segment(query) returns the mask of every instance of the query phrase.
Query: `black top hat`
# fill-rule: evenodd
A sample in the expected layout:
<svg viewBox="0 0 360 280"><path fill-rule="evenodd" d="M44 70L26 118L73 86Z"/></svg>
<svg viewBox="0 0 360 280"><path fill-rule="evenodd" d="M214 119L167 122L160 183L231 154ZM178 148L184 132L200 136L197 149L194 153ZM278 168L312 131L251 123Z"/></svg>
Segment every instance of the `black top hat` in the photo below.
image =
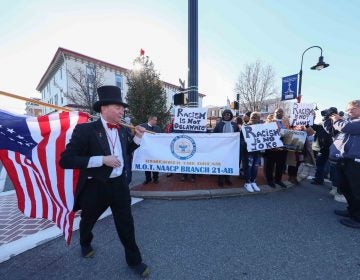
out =
<svg viewBox="0 0 360 280"><path fill-rule="evenodd" d="M109 85L105 86L102 86L97 89L99 100L93 104L93 108L96 112L100 112L100 109L102 105L118 104L128 108L128 104L124 103L122 99L120 87Z"/></svg>

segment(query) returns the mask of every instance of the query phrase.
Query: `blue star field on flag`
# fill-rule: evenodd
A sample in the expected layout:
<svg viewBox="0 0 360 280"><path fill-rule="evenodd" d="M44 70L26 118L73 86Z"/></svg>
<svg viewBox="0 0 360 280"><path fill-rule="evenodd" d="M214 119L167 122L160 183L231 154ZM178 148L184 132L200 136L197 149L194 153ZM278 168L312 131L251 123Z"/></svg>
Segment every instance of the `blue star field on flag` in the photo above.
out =
<svg viewBox="0 0 360 280"><path fill-rule="evenodd" d="M25 116L13 115L6 112L0 110L0 150L10 150L24 155L31 160L32 150L37 144L32 137L26 122L27 117Z"/></svg>

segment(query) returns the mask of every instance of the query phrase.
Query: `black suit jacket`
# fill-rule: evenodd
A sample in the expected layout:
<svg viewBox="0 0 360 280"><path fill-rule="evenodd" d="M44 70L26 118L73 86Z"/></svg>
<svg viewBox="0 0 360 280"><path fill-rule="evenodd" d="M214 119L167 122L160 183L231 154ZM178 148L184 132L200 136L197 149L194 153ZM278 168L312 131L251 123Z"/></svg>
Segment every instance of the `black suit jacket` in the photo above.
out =
<svg viewBox="0 0 360 280"><path fill-rule="evenodd" d="M80 124L75 127L69 143L67 145L65 150L61 155L59 165L65 169L79 169L80 172L75 194L75 200L74 209L75 211L80 209L78 199L85 185L85 183L88 177L96 178L100 181L105 183L109 177L113 169L114 168L103 165L101 167L87 168L90 157L95 156L104 156L111 155L110 148L105 130L100 119L94 122ZM129 176L128 172L131 172L130 160L131 154L138 146L133 140L131 135L125 127L121 127L119 130L119 137L121 144L123 157L124 161L123 174L125 173L124 184L129 180L125 178Z"/></svg>
<svg viewBox="0 0 360 280"><path fill-rule="evenodd" d="M161 131L160 127L156 125L151 127L147 124L149 123L142 123L144 124L139 125L150 131L152 131L156 133L161 133Z"/></svg>

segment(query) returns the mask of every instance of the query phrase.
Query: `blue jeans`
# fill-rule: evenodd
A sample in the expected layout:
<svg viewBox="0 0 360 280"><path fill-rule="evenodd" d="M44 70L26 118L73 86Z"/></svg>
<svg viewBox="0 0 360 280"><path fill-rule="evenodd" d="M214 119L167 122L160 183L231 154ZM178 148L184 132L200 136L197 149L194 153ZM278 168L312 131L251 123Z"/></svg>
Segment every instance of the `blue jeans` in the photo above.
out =
<svg viewBox="0 0 360 280"><path fill-rule="evenodd" d="M256 176L257 178L258 168L261 163L261 157L259 153L246 153L248 154L244 155L244 163L243 161L244 167L243 165L246 183L250 183L255 182Z"/></svg>

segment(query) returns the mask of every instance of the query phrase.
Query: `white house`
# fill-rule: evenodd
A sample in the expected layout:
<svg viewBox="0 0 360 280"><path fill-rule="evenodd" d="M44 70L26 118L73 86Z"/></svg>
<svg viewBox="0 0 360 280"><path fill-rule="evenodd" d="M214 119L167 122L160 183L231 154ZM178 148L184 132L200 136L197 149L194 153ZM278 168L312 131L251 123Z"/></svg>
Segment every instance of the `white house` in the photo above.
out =
<svg viewBox="0 0 360 280"><path fill-rule="evenodd" d="M44 102L63 107L78 107L74 104L70 104L65 95L65 93L69 93L71 90L73 82L69 76L69 72L74 73L78 68L83 69L84 73L89 73L91 68L92 70L95 65L100 68L104 75L104 85L115 85L121 88L123 100L126 100L128 89L125 73L130 70L125 68L106 62L63 48L59 48L36 88L41 94L41 100ZM169 109L173 102L173 95L181 89L178 86L162 81L167 97L167 106ZM43 108L43 114L51 113L55 109L49 108ZM205 95L199 93L199 107L202 107L202 99Z"/></svg>

